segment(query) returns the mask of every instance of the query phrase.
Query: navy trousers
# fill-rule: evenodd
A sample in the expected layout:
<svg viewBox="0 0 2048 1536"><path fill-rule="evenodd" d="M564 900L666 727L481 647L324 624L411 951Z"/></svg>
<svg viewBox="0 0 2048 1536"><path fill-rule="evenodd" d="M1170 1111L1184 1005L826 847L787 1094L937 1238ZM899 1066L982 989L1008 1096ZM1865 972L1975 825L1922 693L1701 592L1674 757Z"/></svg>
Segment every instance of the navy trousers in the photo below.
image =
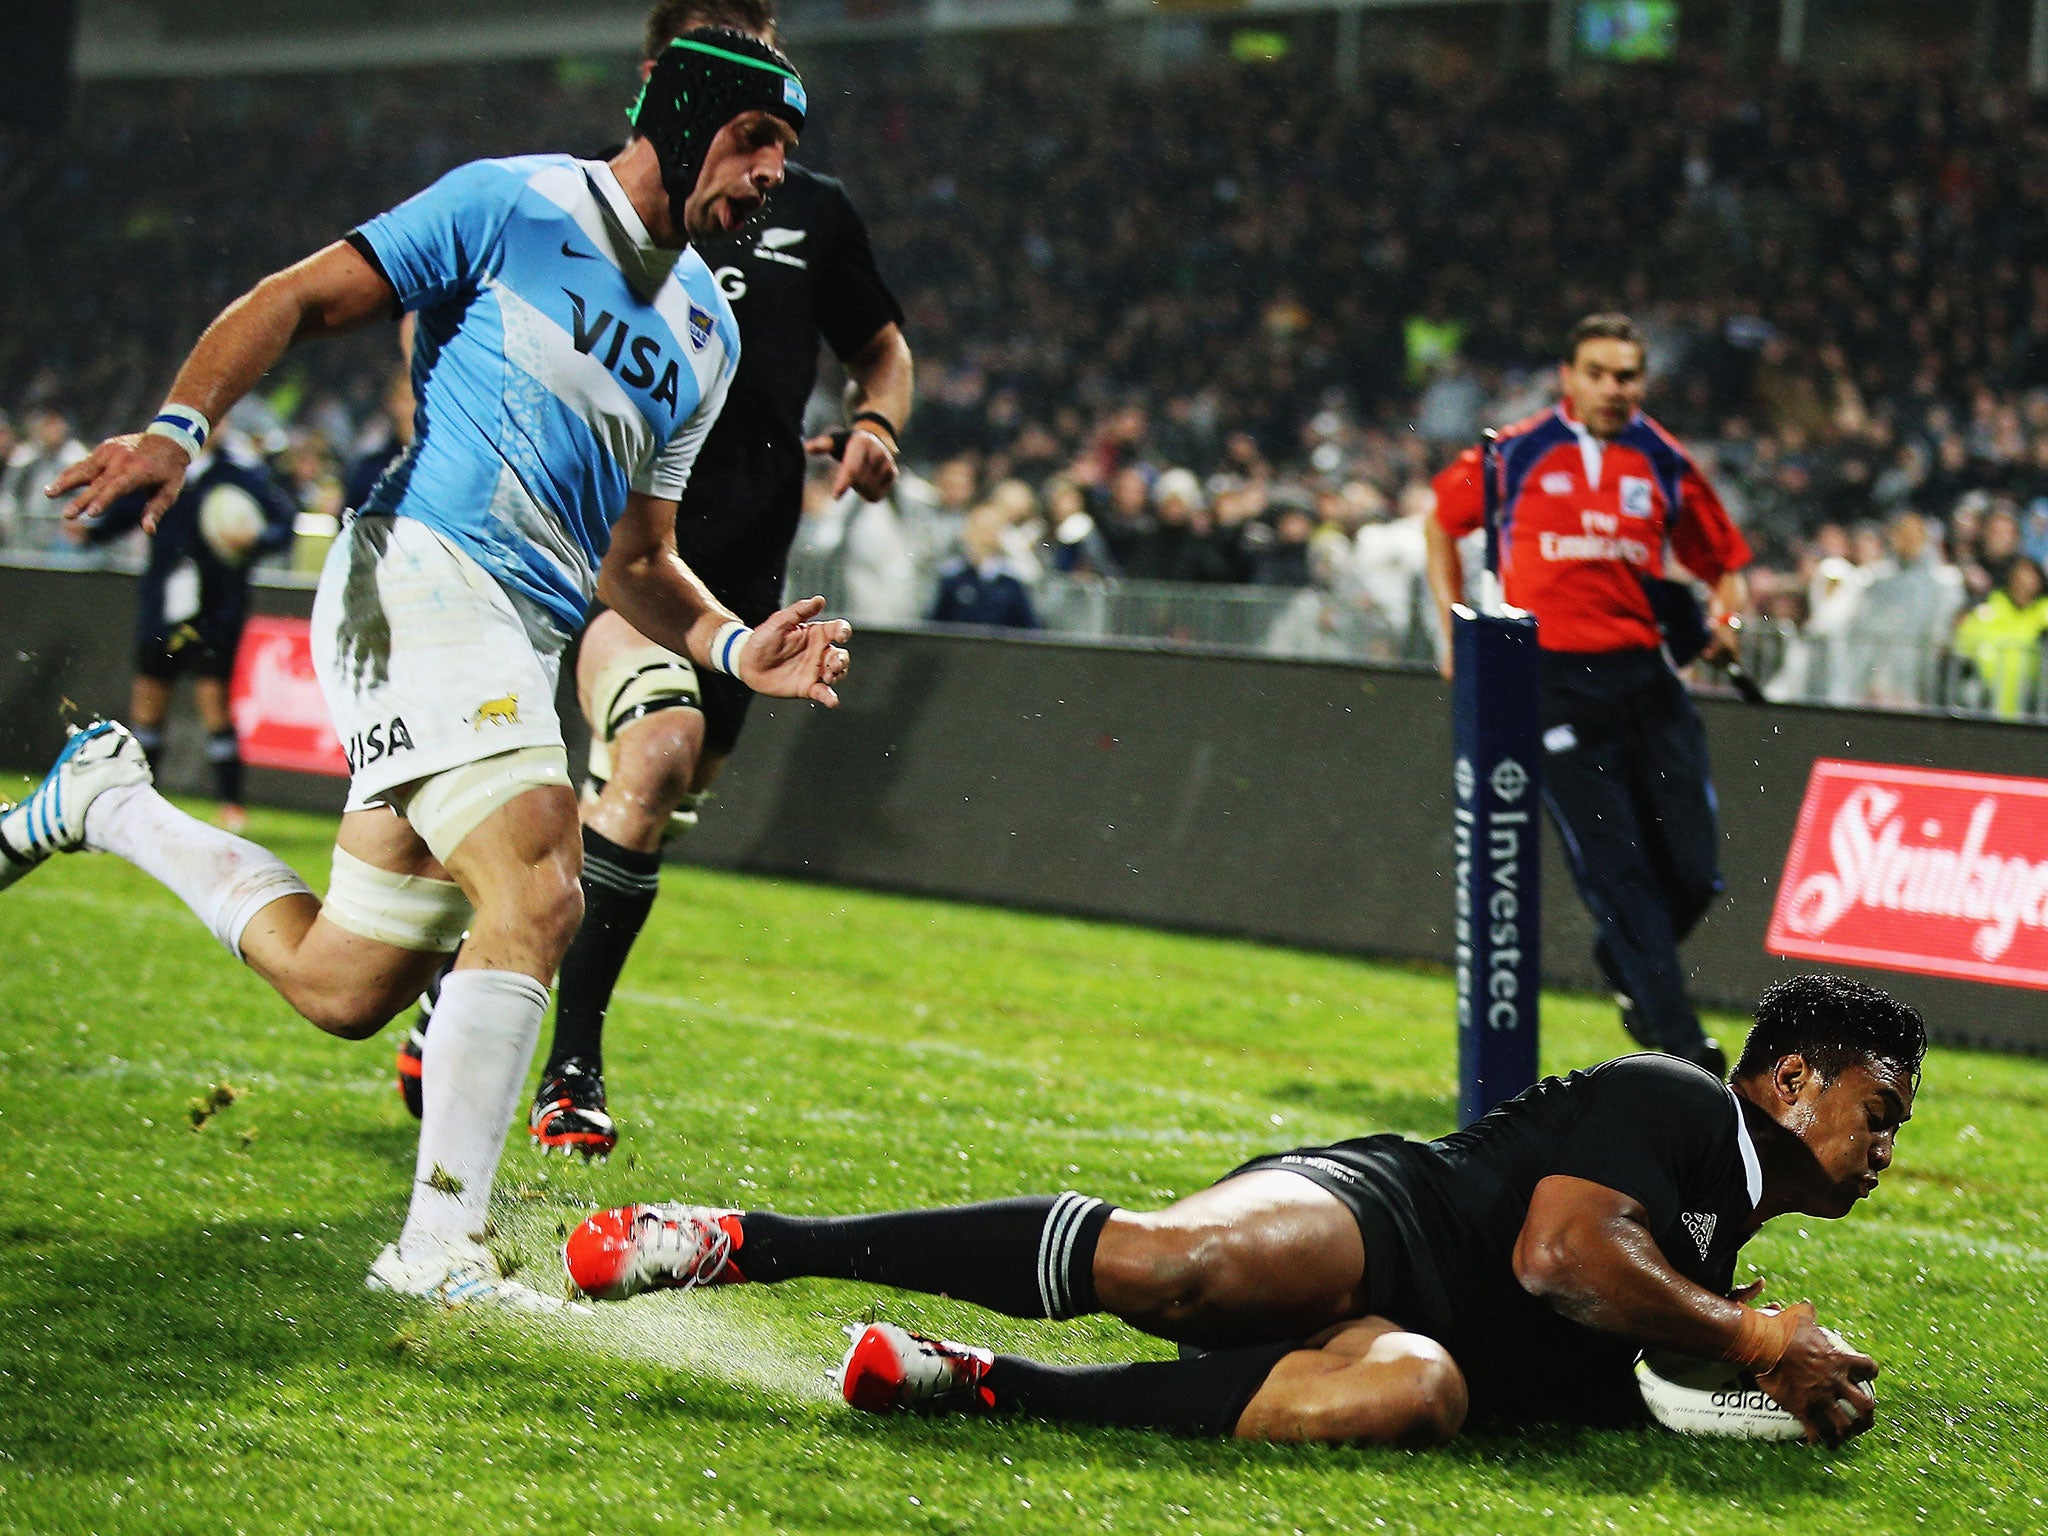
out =
<svg viewBox="0 0 2048 1536"><path fill-rule="evenodd" d="M1546 652L1542 657L1543 784L1545 801L1565 847L1575 882L1596 926L1595 959L1612 988L1634 1002L1633 1028L1642 1043L1679 1054L1693 1054L1703 1034L1687 993L1678 948L1724 886L1718 863L1720 831L1703 729L1692 701L1659 650L1591 654Z"/></svg>

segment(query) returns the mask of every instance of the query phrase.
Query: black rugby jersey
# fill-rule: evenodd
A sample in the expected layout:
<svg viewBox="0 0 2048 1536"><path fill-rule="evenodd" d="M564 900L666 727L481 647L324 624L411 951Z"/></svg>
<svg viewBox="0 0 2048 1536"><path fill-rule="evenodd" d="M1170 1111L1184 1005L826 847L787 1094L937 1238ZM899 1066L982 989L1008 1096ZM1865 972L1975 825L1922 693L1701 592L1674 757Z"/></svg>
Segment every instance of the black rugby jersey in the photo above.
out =
<svg viewBox="0 0 2048 1536"><path fill-rule="evenodd" d="M724 409L701 450L679 510L677 532L680 554L729 603L737 597L728 588L778 579L800 514L804 468L802 416L815 382L820 336L841 359L857 355L888 323L902 324L903 311L877 269L865 225L839 181L791 162L763 217L739 239L699 242L698 248L734 309L742 337L741 361Z"/></svg>
<svg viewBox="0 0 2048 1536"><path fill-rule="evenodd" d="M1648 1228L1670 1267L1706 1288L1726 1295L1761 1192L1761 1166L1733 1092L1707 1072L1670 1056L1643 1053L1543 1081L1464 1130L1430 1143L1379 1135L1328 1149L1352 1176L1346 1183L1365 1232L1373 1309L1444 1344L1466 1373L1477 1405L1503 1403L1540 1409L1531 1394L1554 1393L1559 1411L1570 1417L1636 1406L1630 1371L1637 1346L1572 1322L1521 1288L1512 1258L1537 1182L1551 1174L1576 1177L1620 1191L1642 1203Z"/></svg>

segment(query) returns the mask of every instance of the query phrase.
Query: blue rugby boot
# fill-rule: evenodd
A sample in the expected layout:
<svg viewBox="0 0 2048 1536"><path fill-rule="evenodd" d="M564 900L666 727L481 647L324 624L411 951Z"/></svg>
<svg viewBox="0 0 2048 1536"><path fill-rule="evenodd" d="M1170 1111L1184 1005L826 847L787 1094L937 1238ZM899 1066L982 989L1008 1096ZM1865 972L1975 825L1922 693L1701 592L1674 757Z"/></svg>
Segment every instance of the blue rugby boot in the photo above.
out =
<svg viewBox="0 0 2048 1536"><path fill-rule="evenodd" d="M151 772L142 746L128 729L116 722L99 721L82 729L73 728L67 745L36 789L23 802L0 813L0 890L6 889L55 853L77 851L84 846L86 816L94 800L108 789L151 782Z"/></svg>

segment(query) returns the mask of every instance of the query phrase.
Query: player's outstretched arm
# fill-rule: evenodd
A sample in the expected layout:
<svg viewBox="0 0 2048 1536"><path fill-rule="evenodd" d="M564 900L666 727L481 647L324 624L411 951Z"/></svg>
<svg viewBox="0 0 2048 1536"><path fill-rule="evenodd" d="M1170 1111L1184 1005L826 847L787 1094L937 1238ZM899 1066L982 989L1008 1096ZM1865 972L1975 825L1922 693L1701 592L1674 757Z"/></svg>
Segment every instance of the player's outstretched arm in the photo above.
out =
<svg viewBox="0 0 2048 1536"><path fill-rule="evenodd" d="M1665 1346L1699 1357L1732 1360L1755 1369L1759 1385L1806 1426L1809 1438L1833 1445L1864 1431L1873 1423L1874 1398L1864 1385L1878 1373L1874 1360L1839 1345L1817 1326L1813 1305L1804 1302L1775 1313L1758 1311L1699 1286L1670 1267L1648 1226L1648 1213L1634 1197L1588 1180L1552 1174L1538 1183L1514 1253L1515 1272L1524 1289L1580 1324L1646 1346Z"/></svg>
<svg viewBox="0 0 2048 1536"><path fill-rule="evenodd" d="M852 628L845 620L816 621L824 606L823 598L809 598L777 612L755 629L747 630L679 557L674 542L675 502L634 492L617 526L599 576L598 596L650 639L703 665L731 673L756 692L835 705L839 702L833 686L845 676L849 659L844 647Z"/></svg>
<svg viewBox="0 0 2048 1536"><path fill-rule="evenodd" d="M392 312L396 295L387 280L352 246L341 241L266 279L233 303L208 327L177 375L167 401L195 411L216 425L295 342L304 338L342 333ZM96 517L118 498L139 493L147 497L140 522L151 533L179 491L192 456L172 437L146 433L111 437L45 489L51 498L81 491L64 513L73 520Z"/></svg>

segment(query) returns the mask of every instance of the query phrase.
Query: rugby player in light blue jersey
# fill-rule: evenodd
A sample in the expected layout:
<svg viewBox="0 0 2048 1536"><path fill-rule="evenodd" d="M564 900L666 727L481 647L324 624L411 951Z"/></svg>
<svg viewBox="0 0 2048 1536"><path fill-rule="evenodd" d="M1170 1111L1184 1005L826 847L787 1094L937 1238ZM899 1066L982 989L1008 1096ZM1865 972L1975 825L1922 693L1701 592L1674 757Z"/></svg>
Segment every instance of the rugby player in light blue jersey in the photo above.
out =
<svg viewBox="0 0 2048 1536"><path fill-rule="evenodd" d="M548 1002L548 987L581 917L579 820L554 703L560 658L597 596L654 640L759 691L834 705L851 629L809 598L748 629L676 557L675 506L738 361L739 336L726 300L688 241L736 231L764 208L805 118L805 90L786 58L745 33L702 29L677 38L657 64L632 112L635 135L610 163L543 155L468 164L338 243L259 284L213 322L179 373L163 411L142 434L111 439L50 487L85 518L130 492L149 495L148 526L170 503L216 422L294 343L415 312L416 437L337 540L322 573L313 616L315 665L352 773L325 904L276 856L178 812L155 793L135 738L109 722L78 733L40 788L0 820L0 889L57 852L86 848L122 855L181 895L221 941L317 1026L351 1040L372 1034L412 1000L469 930L436 1012L412 1203L402 1234L371 1266L370 1286L449 1302L490 1301L544 1311L562 1304L502 1276L481 1241L489 1192Z"/></svg>

